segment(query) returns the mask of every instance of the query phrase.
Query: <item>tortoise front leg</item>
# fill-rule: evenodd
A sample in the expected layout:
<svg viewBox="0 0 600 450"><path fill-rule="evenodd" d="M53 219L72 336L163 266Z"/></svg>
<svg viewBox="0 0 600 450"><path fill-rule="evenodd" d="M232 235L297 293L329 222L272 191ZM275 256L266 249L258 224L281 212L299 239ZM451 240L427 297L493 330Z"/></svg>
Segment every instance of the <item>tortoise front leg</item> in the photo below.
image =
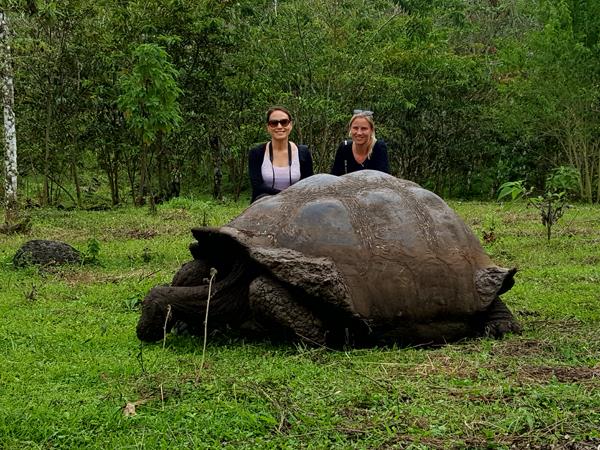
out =
<svg viewBox="0 0 600 450"><path fill-rule="evenodd" d="M496 338L501 338L505 334L510 332L518 334L522 333L522 327L508 308L500 299L499 297L496 297L489 307L484 313L483 319L484 321L483 328L483 332L485 336Z"/></svg>
<svg viewBox="0 0 600 450"><path fill-rule="evenodd" d="M238 325L248 318L248 291L249 275L246 264L242 261L236 261L228 273L224 274L222 279L211 284L194 285L202 281L199 276L195 276L186 269L180 276L175 278L174 283L186 282L192 285L159 286L152 289L144 299L142 305L142 314L137 326L137 335L140 340L154 342L163 338L165 333L170 331L174 323L180 321L188 325L191 332L195 334L203 328L207 306L209 310L208 326L213 329L227 324ZM197 266L193 262L186 264L185 268L192 269ZM209 300L209 289L212 296Z"/></svg>
<svg viewBox="0 0 600 450"><path fill-rule="evenodd" d="M140 340L148 342L155 342L163 338L165 333L169 332L177 320L181 320L187 323L201 323L206 309L206 302L208 294L208 286L193 286L179 287L160 286L151 289L142 302L142 313L137 326L137 335Z"/></svg>
<svg viewBox="0 0 600 450"><path fill-rule="evenodd" d="M259 276L250 284L248 297L250 308L259 321L267 321L267 326L276 326L293 333L302 340L313 345L325 345L326 339L326 330L321 320L312 313L310 309L294 299L288 288L274 279L263 276Z"/></svg>

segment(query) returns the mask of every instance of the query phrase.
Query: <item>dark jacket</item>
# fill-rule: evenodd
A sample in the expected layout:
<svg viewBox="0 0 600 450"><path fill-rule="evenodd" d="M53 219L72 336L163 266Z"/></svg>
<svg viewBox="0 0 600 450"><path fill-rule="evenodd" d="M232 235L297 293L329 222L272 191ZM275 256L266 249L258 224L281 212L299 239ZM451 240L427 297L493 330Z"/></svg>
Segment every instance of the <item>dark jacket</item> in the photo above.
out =
<svg viewBox="0 0 600 450"><path fill-rule="evenodd" d="M374 147L370 158L366 159L361 165L355 159L352 152L352 140L345 140L337 149L334 162L331 170L331 174L340 176L344 174L366 169L376 170L381 171L386 173L390 173L387 146L383 140L377 140Z"/></svg>
<svg viewBox="0 0 600 450"><path fill-rule="evenodd" d="M266 143L257 146L250 150L249 155L249 173L252 190L252 197L251 202L254 202L258 196L264 194L273 195L279 193L280 191L264 185L261 169L265 153ZM306 145L298 145L298 152L300 168L300 180L313 175L313 168L312 157Z"/></svg>

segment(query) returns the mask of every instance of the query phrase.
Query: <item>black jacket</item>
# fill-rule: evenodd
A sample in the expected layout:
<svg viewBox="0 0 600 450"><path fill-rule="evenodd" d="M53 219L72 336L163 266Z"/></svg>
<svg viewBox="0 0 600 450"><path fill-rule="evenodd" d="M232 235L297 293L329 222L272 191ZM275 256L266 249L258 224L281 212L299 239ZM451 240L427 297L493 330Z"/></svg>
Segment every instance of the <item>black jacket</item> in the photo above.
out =
<svg viewBox="0 0 600 450"><path fill-rule="evenodd" d="M264 185L261 169L264 158L266 143L257 146L250 150L249 155L249 173L252 190L252 203L260 195L264 194L273 195L279 193L280 191ZM298 152L300 168L300 180L313 175L313 168L312 157L306 145L298 145Z"/></svg>
<svg viewBox="0 0 600 450"><path fill-rule="evenodd" d="M390 173L387 146L383 140L377 140L374 147L370 158L366 159L361 165L355 159L352 152L352 140L346 140L338 147L333 165L331 169L331 174L336 175L341 175L365 169L378 170L386 173Z"/></svg>

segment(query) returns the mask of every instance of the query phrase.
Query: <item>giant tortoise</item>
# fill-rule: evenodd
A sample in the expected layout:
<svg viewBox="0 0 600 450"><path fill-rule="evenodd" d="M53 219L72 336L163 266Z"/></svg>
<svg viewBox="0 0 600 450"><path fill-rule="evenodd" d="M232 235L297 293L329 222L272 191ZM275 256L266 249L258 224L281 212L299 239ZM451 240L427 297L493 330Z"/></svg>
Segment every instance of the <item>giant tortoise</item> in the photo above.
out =
<svg viewBox="0 0 600 450"><path fill-rule="evenodd" d="M520 326L498 296L511 288L516 270L497 267L484 252L477 238L451 208L438 196L414 183L379 172L364 170L339 177L321 174L303 180L277 195L258 200L225 226L218 228L195 228L191 232L197 241L189 246L194 259L179 270L171 285L152 288L144 300L136 334L143 341L158 341L177 323L186 325L193 332L204 330L205 313L208 306L208 329L236 328L245 331L301 340L318 345L338 346L349 345L359 346L387 344L441 343L478 335L499 337L508 332L520 332Z"/></svg>

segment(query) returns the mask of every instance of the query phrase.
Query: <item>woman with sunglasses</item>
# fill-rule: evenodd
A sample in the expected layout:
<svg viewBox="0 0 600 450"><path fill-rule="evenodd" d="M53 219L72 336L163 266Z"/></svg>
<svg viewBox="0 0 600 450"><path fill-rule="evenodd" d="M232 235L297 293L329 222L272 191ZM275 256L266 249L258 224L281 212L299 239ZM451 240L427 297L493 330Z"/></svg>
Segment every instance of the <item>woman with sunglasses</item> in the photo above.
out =
<svg viewBox="0 0 600 450"><path fill-rule="evenodd" d="M390 173L387 147L383 140L377 140L375 136L375 129L372 111L354 110L353 115L349 122L349 134L352 139L343 141L337 150L331 172L334 175L341 175L365 169L378 170L386 173Z"/></svg>
<svg viewBox="0 0 600 450"><path fill-rule="evenodd" d="M298 145L288 140L292 129L292 118L290 112L282 107L274 107L269 109L266 116L267 122L267 131L271 136L271 140L252 149L249 154L249 172L252 189L252 202L265 195L275 195L300 180L313 175L312 158L307 146Z"/></svg>

